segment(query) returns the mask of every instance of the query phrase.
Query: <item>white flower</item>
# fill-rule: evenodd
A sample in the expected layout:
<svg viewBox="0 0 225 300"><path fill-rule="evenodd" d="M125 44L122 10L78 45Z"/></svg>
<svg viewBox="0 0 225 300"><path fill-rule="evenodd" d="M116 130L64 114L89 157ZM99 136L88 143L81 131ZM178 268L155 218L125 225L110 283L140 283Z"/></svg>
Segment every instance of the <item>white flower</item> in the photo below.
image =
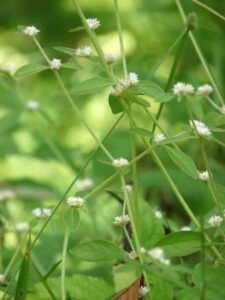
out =
<svg viewBox="0 0 225 300"><path fill-rule="evenodd" d="M0 284L4 284L6 280L6 278L4 274L0 273Z"/></svg>
<svg viewBox="0 0 225 300"><path fill-rule="evenodd" d="M138 84L139 81L138 76L136 73L131 73L133 72L129 73L127 77L123 79L121 79L117 85L112 88L111 94L117 96L121 94L122 92L130 87L135 85Z"/></svg>
<svg viewBox="0 0 225 300"><path fill-rule="evenodd" d="M146 249L144 247L140 247L140 253L145 254L146 253Z"/></svg>
<svg viewBox="0 0 225 300"><path fill-rule="evenodd" d="M116 216L114 219L114 220L113 224L117 226L126 226L130 221L130 219L128 215L124 215L120 216Z"/></svg>
<svg viewBox="0 0 225 300"><path fill-rule="evenodd" d="M67 204L72 207L75 208L79 208L83 206L85 202L86 201L82 198L78 196L71 196L67 198Z"/></svg>
<svg viewBox="0 0 225 300"><path fill-rule="evenodd" d="M19 232L27 231L29 228L29 224L26 222L22 222L15 224L15 230Z"/></svg>
<svg viewBox="0 0 225 300"><path fill-rule="evenodd" d="M167 266L171 264L170 260L168 259L162 258L160 261L162 264L167 265Z"/></svg>
<svg viewBox="0 0 225 300"><path fill-rule="evenodd" d="M211 135L211 131L209 129L203 122L196 120L191 121L191 119L189 122L191 127L193 128L195 127L199 136L203 137L207 137Z"/></svg>
<svg viewBox="0 0 225 300"><path fill-rule="evenodd" d="M188 226L183 226L182 228L181 226L181 231L191 231L191 228Z"/></svg>
<svg viewBox="0 0 225 300"><path fill-rule="evenodd" d="M126 166L130 163L129 162L127 159L123 158L116 158L118 159L115 159L112 161L112 165L117 168L121 168Z"/></svg>
<svg viewBox="0 0 225 300"><path fill-rule="evenodd" d="M220 106L220 112L223 114L225 114L225 106L224 104L221 108Z"/></svg>
<svg viewBox="0 0 225 300"><path fill-rule="evenodd" d="M198 175L199 179L205 182L207 182L209 179L209 174L207 170L206 171L200 172L198 172Z"/></svg>
<svg viewBox="0 0 225 300"><path fill-rule="evenodd" d="M162 133L158 133L160 134L156 134L154 137L154 141L157 142L161 142L165 140L166 138L164 134Z"/></svg>
<svg viewBox="0 0 225 300"><path fill-rule="evenodd" d="M36 208L32 210L32 215L37 218L41 218L42 216L42 212L41 208Z"/></svg>
<svg viewBox="0 0 225 300"><path fill-rule="evenodd" d="M128 255L130 259L135 260L138 256L137 252L135 251L131 251Z"/></svg>
<svg viewBox="0 0 225 300"><path fill-rule="evenodd" d="M105 59L107 64L110 64L108 65L115 63L116 59L116 55L113 53L108 53L107 55L106 53Z"/></svg>
<svg viewBox="0 0 225 300"><path fill-rule="evenodd" d="M163 217L163 215L161 211L159 210L155 210L154 213L156 218L158 219L162 219Z"/></svg>
<svg viewBox="0 0 225 300"><path fill-rule="evenodd" d="M197 92L198 95L202 96L206 96L213 92L213 90L212 86L208 84L204 84L204 85L198 87Z"/></svg>
<svg viewBox="0 0 225 300"><path fill-rule="evenodd" d="M47 218L51 216L52 212L52 209L48 208L43 208L42 211L42 216Z"/></svg>
<svg viewBox="0 0 225 300"><path fill-rule="evenodd" d="M50 65L51 69L55 70L59 70L61 68L62 64L60 59L54 58L50 61Z"/></svg>
<svg viewBox="0 0 225 300"><path fill-rule="evenodd" d="M94 50L90 47L86 46L87 47L79 48L75 49L75 55L81 57L88 57L92 55L93 51Z"/></svg>
<svg viewBox="0 0 225 300"><path fill-rule="evenodd" d="M128 194L131 194L132 192L133 187L132 186L131 184L126 184L125 187Z"/></svg>
<svg viewBox="0 0 225 300"><path fill-rule="evenodd" d="M142 286L141 284L141 287L139 289L139 298L143 297L147 294L149 293L149 288L146 286Z"/></svg>
<svg viewBox="0 0 225 300"><path fill-rule="evenodd" d="M39 102L38 102L34 100L31 100L27 102L27 106L26 104L28 110L33 111L37 110L39 107Z"/></svg>
<svg viewBox="0 0 225 300"><path fill-rule="evenodd" d="M134 85L138 84L139 80L138 77L139 76L135 73L132 72L128 74L128 79L127 77L128 81L129 79L130 85Z"/></svg>
<svg viewBox="0 0 225 300"><path fill-rule="evenodd" d="M119 85L114 86L111 91L110 94L114 96L119 96L125 89L122 85L118 84Z"/></svg>
<svg viewBox="0 0 225 300"><path fill-rule="evenodd" d="M211 216L208 220L209 225L213 227L219 227L223 221L223 218L221 216L217 215L213 216Z"/></svg>
<svg viewBox="0 0 225 300"><path fill-rule="evenodd" d="M170 264L170 260L169 259L165 259L164 252L162 248L157 247L155 248L154 248L148 251L148 255L154 260L158 261L163 264L168 265Z"/></svg>
<svg viewBox="0 0 225 300"><path fill-rule="evenodd" d="M89 28L94 30L98 28L101 24L99 20L96 18L88 18L87 20L86 18L87 25L88 23Z"/></svg>
<svg viewBox="0 0 225 300"><path fill-rule="evenodd" d="M85 178L83 179L77 180L75 184L75 187L80 191L82 191L90 189L94 186L94 183L92 179L90 178Z"/></svg>
<svg viewBox="0 0 225 300"><path fill-rule="evenodd" d="M176 83L173 87L172 92L173 90L174 95L184 95L193 94L194 92L194 88L191 84L181 83L183 82L180 82Z"/></svg>
<svg viewBox="0 0 225 300"><path fill-rule="evenodd" d="M0 202L8 199L16 197L15 196L15 195L14 191L13 191L9 189L5 189L5 190L0 191Z"/></svg>
<svg viewBox="0 0 225 300"><path fill-rule="evenodd" d="M27 26L24 30L24 34L28 35L29 36L35 36L41 31L39 30L34 26Z"/></svg>

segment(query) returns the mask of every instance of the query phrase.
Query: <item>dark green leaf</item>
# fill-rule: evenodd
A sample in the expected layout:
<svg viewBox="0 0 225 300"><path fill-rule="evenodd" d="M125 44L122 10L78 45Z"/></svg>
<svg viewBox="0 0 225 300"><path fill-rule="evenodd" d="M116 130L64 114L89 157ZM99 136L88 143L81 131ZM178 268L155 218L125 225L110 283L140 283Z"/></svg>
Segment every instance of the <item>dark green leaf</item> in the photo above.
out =
<svg viewBox="0 0 225 300"><path fill-rule="evenodd" d="M124 111L123 107L120 101L120 98L112 95L110 93L109 98L109 105L113 114L117 114L123 111Z"/></svg>

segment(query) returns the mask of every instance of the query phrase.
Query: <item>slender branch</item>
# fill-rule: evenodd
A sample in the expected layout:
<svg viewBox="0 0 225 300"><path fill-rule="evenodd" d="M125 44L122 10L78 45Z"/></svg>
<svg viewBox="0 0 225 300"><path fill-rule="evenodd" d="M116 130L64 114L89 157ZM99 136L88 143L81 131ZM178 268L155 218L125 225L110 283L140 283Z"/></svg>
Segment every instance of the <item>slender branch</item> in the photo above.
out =
<svg viewBox="0 0 225 300"><path fill-rule="evenodd" d="M64 235L63 247L62 251L62 255L61 272L61 296L62 300L66 300L66 293L65 282L66 264L66 258L68 246L69 234L69 229L66 227Z"/></svg>
<svg viewBox="0 0 225 300"><path fill-rule="evenodd" d="M225 21L225 16L224 16L210 7L205 4L204 4L201 2L197 0L190 0L193 2L202 7L213 14L218 17L224 21Z"/></svg>

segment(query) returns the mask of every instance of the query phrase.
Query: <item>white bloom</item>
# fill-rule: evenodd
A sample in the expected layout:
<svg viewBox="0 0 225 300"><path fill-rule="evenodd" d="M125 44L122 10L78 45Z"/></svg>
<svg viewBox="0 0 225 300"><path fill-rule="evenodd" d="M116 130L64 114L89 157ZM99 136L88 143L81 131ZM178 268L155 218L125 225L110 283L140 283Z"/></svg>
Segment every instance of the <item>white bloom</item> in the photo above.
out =
<svg viewBox="0 0 225 300"><path fill-rule="evenodd" d="M119 226L126 226L130 221L130 219L128 215L124 215L120 216L116 216L114 219L114 220L113 224Z"/></svg>
<svg viewBox="0 0 225 300"><path fill-rule="evenodd" d="M170 260L169 259L165 259L164 252L162 248L157 247L155 248L154 248L148 251L148 255L153 259L157 261L158 261L163 264L168 265L170 264Z"/></svg>
<svg viewBox="0 0 225 300"><path fill-rule="evenodd" d="M88 18L87 20L86 18L87 25L88 23L89 28L94 30L98 28L101 24L99 20L96 18Z"/></svg>
<svg viewBox="0 0 225 300"><path fill-rule="evenodd" d="M155 212L154 213L156 218L158 219L162 219L163 217L163 215L161 211L159 210L155 210Z"/></svg>
<svg viewBox="0 0 225 300"><path fill-rule="evenodd" d="M211 131L209 129L203 122L196 120L191 121L191 119L189 122L191 127L193 128L195 127L199 136L203 137L207 137L211 135Z"/></svg>
<svg viewBox="0 0 225 300"><path fill-rule="evenodd" d="M204 85L198 87L197 92L198 95L202 96L206 96L213 92L213 90L212 86L208 84L204 84Z"/></svg>
<svg viewBox="0 0 225 300"><path fill-rule="evenodd" d="M0 273L0 284L4 284L6 280L6 278L4 274Z"/></svg>
<svg viewBox="0 0 225 300"><path fill-rule="evenodd" d="M123 158L116 158L118 159L115 159L112 161L112 165L117 168L121 168L126 166L130 163L129 162L127 159Z"/></svg>
<svg viewBox="0 0 225 300"><path fill-rule="evenodd" d="M223 218L221 216L217 215L213 216L211 216L208 220L209 225L213 227L219 227L223 221Z"/></svg>
<svg viewBox="0 0 225 300"><path fill-rule="evenodd" d="M140 251L143 255L144 254L146 253L146 249L144 247L140 247Z"/></svg>
<svg viewBox="0 0 225 300"><path fill-rule="evenodd" d="M116 60L116 55L113 53L108 53L110 54L106 54L105 59L107 64L109 64L109 65L114 63Z"/></svg>
<svg viewBox="0 0 225 300"><path fill-rule="evenodd" d="M42 216L42 212L41 208L34 208L36 209L32 210L32 215L37 218L41 218Z"/></svg>
<svg viewBox="0 0 225 300"><path fill-rule="evenodd" d="M191 84L181 83L183 82L180 82L176 83L173 87L172 92L173 90L174 95L184 95L193 94L194 92L194 88Z"/></svg>
<svg viewBox="0 0 225 300"><path fill-rule="evenodd" d="M143 297L147 294L149 293L149 288L146 286L142 286L141 284L141 287L139 289L139 298Z"/></svg>
<svg viewBox="0 0 225 300"><path fill-rule="evenodd" d="M162 258L160 261L161 263L168 266L169 264L170 266L170 262L171 263L169 259Z"/></svg>
<svg viewBox="0 0 225 300"><path fill-rule="evenodd" d="M27 106L26 104L28 110L33 111L37 110L39 107L39 102L38 102L34 100L31 100L27 102Z"/></svg>
<svg viewBox="0 0 225 300"><path fill-rule="evenodd" d="M52 212L52 209L48 208L43 208L42 211L42 216L47 218L51 216Z"/></svg>
<svg viewBox="0 0 225 300"><path fill-rule="evenodd" d="M156 134L154 137L154 141L157 142L161 142L165 140L166 138L164 134L162 133L158 133L160 134Z"/></svg>
<svg viewBox="0 0 225 300"><path fill-rule="evenodd" d="M86 201L82 198L78 196L71 196L67 198L67 204L72 207L75 208L79 208L83 206L85 202Z"/></svg>
<svg viewBox="0 0 225 300"><path fill-rule="evenodd" d="M134 85L138 84L139 80L138 77L139 76L135 73L132 72L128 74L128 79L127 77L128 81L129 79L130 85Z"/></svg>
<svg viewBox="0 0 225 300"><path fill-rule="evenodd" d="M112 88L111 94L117 96L121 94L122 92L130 87L135 85L138 84L139 81L138 76L136 73L131 73L133 72L129 73L127 77L123 79L121 79L117 85Z"/></svg>
<svg viewBox="0 0 225 300"><path fill-rule="evenodd" d="M13 191L9 189L5 189L5 190L0 191L0 202L8 199L16 197L15 196L15 195L14 191Z"/></svg>
<svg viewBox="0 0 225 300"><path fill-rule="evenodd" d="M15 224L15 230L19 232L27 231L29 228L29 224L26 222L22 222Z"/></svg>
<svg viewBox="0 0 225 300"><path fill-rule="evenodd" d="M82 191L90 189L94 186L94 183L92 179L90 178L85 178L83 179L77 180L75 184L75 187L80 191Z"/></svg>
<svg viewBox="0 0 225 300"><path fill-rule="evenodd" d="M131 184L126 184L125 188L126 188L127 193L130 194L132 193L132 190L133 188Z"/></svg>
<svg viewBox="0 0 225 300"><path fill-rule="evenodd" d="M41 31L39 30L34 26L27 26L24 30L24 34L28 35L29 36L35 36Z"/></svg>
<svg viewBox="0 0 225 300"><path fill-rule="evenodd" d="M181 226L181 231L191 231L191 228L188 226L183 226L182 228Z"/></svg>
<svg viewBox="0 0 225 300"><path fill-rule="evenodd" d="M90 47L86 46L87 47L79 48L75 49L75 55L81 57L88 57L92 55L93 51L94 50Z"/></svg>
<svg viewBox="0 0 225 300"><path fill-rule="evenodd" d="M207 170L206 171L200 172L198 174L199 179L205 182L207 182L209 179L209 174Z"/></svg>
<svg viewBox="0 0 225 300"><path fill-rule="evenodd" d="M62 64L60 59L54 58L50 61L50 65L51 69L55 70L59 70L61 68Z"/></svg>
<svg viewBox="0 0 225 300"><path fill-rule="evenodd" d="M110 94L114 96L118 96L125 90L123 86L119 84L115 86L114 86L111 91Z"/></svg>
<svg viewBox="0 0 225 300"><path fill-rule="evenodd" d="M139 255L135 252L137 251L131 251L128 255L130 259L135 260L138 256Z"/></svg>
<svg viewBox="0 0 225 300"><path fill-rule="evenodd" d="M223 114L225 114L225 106L224 104L221 108L220 106L220 112Z"/></svg>

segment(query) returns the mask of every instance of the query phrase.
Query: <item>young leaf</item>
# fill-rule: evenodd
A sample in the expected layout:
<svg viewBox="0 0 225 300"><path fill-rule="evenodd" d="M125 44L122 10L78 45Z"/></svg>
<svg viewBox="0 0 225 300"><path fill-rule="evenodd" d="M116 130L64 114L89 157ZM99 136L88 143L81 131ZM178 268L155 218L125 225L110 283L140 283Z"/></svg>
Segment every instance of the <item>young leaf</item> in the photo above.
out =
<svg viewBox="0 0 225 300"><path fill-rule="evenodd" d="M75 87L71 89L71 93L75 95L80 95L96 93L103 90L104 89L110 87L113 83L110 79L104 78L92 78L90 79L89 79L76 85Z"/></svg>
<svg viewBox="0 0 225 300"><path fill-rule="evenodd" d="M150 137L150 139L153 135L153 133L145 129L141 128L132 128L130 131L140 135L143 136Z"/></svg>
<svg viewBox="0 0 225 300"><path fill-rule="evenodd" d="M198 171L194 162L189 156L182 151L178 149L175 149L170 147L166 147L167 152L171 159L177 166L179 168L185 173L191 177L196 179L197 177Z"/></svg>
<svg viewBox="0 0 225 300"><path fill-rule="evenodd" d="M109 105L113 114L117 114L123 111L124 111L122 104L120 102L120 98L112 95L110 93L109 98Z"/></svg>
<svg viewBox="0 0 225 300"><path fill-rule="evenodd" d="M166 236L159 241L155 246L160 247L165 251L165 255L168 257L176 257L189 255L198 251L200 251L201 247L201 234L196 232L189 231L185 232L184 231L182 232L178 232L172 233Z"/></svg>
<svg viewBox="0 0 225 300"><path fill-rule="evenodd" d="M78 210L74 209L69 209L65 212L64 217L64 222L66 226L67 227L68 227L70 231L76 231L76 230L80 223L80 215Z"/></svg>
<svg viewBox="0 0 225 300"><path fill-rule="evenodd" d="M75 49L66 47L53 47L54 50L55 48L55 50L60 52L63 53L73 56L75 55Z"/></svg>
<svg viewBox="0 0 225 300"><path fill-rule="evenodd" d="M79 27L77 27L69 30L68 32L73 33L73 32L77 32L81 31L85 29L85 27L81 26Z"/></svg>
<svg viewBox="0 0 225 300"><path fill-rule="evenodd" d="M114 260L119 260L127 258L127 256L125 252L119 248L114 244L112 242L100 240L94 240L92 241L82 242L76 246L71 250L69 251L73 254L72 255L81 260L92 262L98 262Z"/></svg>
<svg viewBox="0 0 225 300"><path fill-rule="evenodd" d="M16 78L20 78L21 77L34 75L39 73L45 70L49 69L49 67L43 65L37 64L29 64L21 67L14 73L14 77Z"/></svg>

